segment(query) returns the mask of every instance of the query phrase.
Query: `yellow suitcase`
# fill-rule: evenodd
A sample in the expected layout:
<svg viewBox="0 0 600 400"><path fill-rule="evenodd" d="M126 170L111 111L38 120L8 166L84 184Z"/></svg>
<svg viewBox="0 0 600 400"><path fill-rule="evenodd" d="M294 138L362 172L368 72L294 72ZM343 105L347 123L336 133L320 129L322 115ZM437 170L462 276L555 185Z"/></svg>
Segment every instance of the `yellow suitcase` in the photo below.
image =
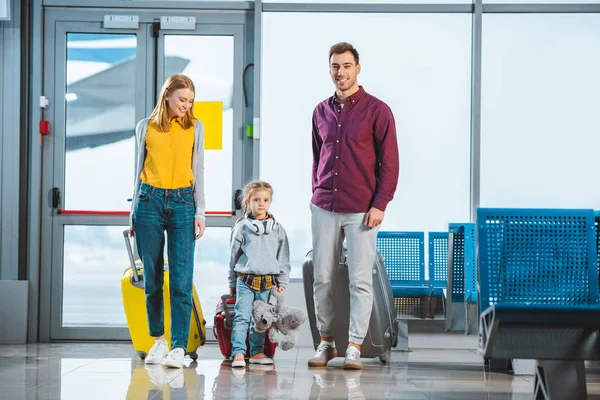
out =
<svg viewBox="0 0 600 400"><path fill-rule="evenodd" d="M131 266L125 270L121 282L124 309L131 338L134 348L143 360L155 341L149 334L148 323L146 309L143 276L143 268L141 264L135 262L128 229L123 232ZM192 311L190 321L189 337L186 352L194 361L198 358L197 349L205 343L206 335L206 322L203 316L202 310L195 286L192 286ZM170 348L170 318L169 271L165 270L163 290L164 318L165 335Z"/></svg>

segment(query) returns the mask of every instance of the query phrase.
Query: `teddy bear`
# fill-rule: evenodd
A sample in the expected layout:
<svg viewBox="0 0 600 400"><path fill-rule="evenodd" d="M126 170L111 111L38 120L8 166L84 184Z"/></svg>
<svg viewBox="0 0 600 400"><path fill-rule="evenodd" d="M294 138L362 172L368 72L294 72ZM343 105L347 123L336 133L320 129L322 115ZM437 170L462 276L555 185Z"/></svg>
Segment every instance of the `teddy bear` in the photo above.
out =
<svg viewBox="0 0 600 400"><path fill-rule="evenodd" d="M277 302L273 305L260 300L254 300L253 305L252 317L255 323L255 332L264 332L270 328L269 335L270 342L277 343L282 350L288 350L294 347L298 342L299 327L306 321L306 315L305 311L297 307L285 305L285 301L283 293L279 293L276 288L272 288L271 294Z"/></svg>

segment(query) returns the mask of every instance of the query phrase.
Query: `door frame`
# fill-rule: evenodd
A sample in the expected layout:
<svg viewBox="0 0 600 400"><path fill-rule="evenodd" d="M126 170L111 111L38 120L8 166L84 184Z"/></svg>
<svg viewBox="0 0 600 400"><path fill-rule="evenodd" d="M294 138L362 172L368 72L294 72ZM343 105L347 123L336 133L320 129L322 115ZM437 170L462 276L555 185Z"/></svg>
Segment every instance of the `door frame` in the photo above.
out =
<svg viewBox="0 0 600 400"><path fill-rule="evenodd" d="M243 100L242 76L247 52L247 11L181 10L149 9L77 9L45 8L44 13L43 64L43 95L51 101L45 113L51 127L51 134L42 137L42 170L40 288L39 341L70 340L129 340L128 328L110 327L62 327L64 225L83 225L110 226L128 225L128 215L77 215L59 214L52 206L52 187L59 187L64 194L65 177L66 103L63 98L66 85L67 32L88 33L135 34L137 38L136 51L136 88L135 111L136 121L147 116L153 107L153 85L161 80L163 58L158 56L164 53L164 35L234 35L234 97L233 101L234 117L232 160L232 193L243 184L243 177L250 175L243 160L249 157L244 141L243 127L246 111ZM152 23L161 16L196 16L196 30L161 30L158 39L158 54L155 54L154 40L152 36ZM106 14L137 15L140 21L138 29L107 29L102 26ZM232 216L207 216L206 226L228 227L233 225L238 213L234 208L232 199ZM155 78L151 61L154 57L158 57L158 71ZM117 286L119 276L114 278Z"/></svg>

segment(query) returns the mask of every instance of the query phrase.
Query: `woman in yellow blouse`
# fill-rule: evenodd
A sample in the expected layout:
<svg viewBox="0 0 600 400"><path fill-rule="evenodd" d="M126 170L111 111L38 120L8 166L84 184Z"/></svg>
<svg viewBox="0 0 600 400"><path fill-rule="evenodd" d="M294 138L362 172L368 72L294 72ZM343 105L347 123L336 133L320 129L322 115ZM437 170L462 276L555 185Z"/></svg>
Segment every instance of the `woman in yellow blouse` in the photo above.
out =
<svg viewBox="0 0 600 400"><path fill-rule="evenodd" d="M203 235L205 227L204 162L204 133L202 123L195 119L193 112L195 90L193 82L185 75L175 74L169 77L162 88L159 101L150 117L139 122L136 128L138 151L130 224L130 235L135 236L137 246L144 268L145 295L150 335L157 340L144 360L148 364L162 364L168 367L182 368L188 336L192 303L193 265L195 241ZM164 235L165 229L167 233L171 315L171 352L164 336L163 299Z"/></svg>

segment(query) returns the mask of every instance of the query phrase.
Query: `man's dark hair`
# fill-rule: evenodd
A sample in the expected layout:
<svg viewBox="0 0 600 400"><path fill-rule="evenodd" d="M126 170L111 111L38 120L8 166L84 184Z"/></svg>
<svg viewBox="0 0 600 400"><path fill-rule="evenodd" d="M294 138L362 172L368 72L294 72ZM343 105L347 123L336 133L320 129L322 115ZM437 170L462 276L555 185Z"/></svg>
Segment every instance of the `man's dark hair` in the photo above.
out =
<svg viewBox="0 0 600 400"><path fill-rule="evenodd" d="M331 46L331 47L329 51L329 61L330 61L333 54L342 54L350 51L354 58L357 65L359 64L359 56L358 51L349 43L345 42L341 42Z"/></svg>

